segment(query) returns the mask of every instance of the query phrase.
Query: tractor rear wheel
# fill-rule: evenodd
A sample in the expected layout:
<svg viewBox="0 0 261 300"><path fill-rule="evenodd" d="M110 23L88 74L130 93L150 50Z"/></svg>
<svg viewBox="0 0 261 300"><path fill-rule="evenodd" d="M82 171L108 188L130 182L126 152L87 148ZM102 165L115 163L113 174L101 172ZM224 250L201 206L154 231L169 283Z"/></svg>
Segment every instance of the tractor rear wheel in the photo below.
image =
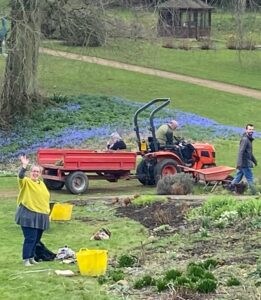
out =
<svg viewBox="0 0 261 300"><path fill-rule="evenodd" d="M144 160L142 160L138 165L137 167L136 174L139 181L144 185L155 185L156 181L155 183L154 173L152 169L151 171L150 169Z"/></svg>
<svg viewBox="0 0 261 300"><path fill-rule="evenodd" d="M46 186L49 190L61 190L63 187L65 183L63 181L59 181L50 179L44 179L44 182ZM47 174L50 175L56 176L57 174L57 170L49 170L48 169Z"/></svg>
<svg viewBox="0 0 261 300"><path fill-rule="evenodd" d="M175 160L171 159L164 159L158 163L157 164L155 168L155 176L156 182L163 177L169 175L174 175L181 172L181 170L178 166L178 164Z"/></svg>
<svg viewBox="0 0 261 300"><path fill-rule="evenodd" d="M72 193L73 194L82 194L86 192L88 188L89 184L88 178L86 174L80 171L75 171L77 172L73 172L68 175L65 180L65 185L68 191Z"/></svg>

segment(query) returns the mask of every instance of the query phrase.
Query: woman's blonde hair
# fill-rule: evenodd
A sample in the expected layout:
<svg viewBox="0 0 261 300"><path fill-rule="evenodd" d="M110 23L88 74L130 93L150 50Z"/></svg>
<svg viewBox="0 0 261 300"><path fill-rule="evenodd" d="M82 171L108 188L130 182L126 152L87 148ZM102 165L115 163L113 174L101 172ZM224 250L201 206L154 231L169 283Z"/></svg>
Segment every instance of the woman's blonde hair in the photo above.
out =
<svg viewBox="0 0 261 300"><path fill-rule="evenodd" d="M116 132L114 132L109 136L112 138L116 140L121 140L122 139L120 135Z"/></svg>
<svg viewBox="0 0 261 300"><path fill-rule="evenodd" d="M43 171L43 167L40 165L35 163L31 165L30 170L31 172L33 169L34 168L38 168L40 171L41 174Z"/></svg>

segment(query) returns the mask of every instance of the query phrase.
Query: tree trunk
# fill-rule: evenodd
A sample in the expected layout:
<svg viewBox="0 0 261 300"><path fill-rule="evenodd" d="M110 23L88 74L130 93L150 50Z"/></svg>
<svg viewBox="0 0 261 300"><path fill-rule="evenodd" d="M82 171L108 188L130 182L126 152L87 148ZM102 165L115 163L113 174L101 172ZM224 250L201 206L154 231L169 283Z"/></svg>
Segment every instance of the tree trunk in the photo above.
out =
<svg viewBox="0 0 261 300"><path fill-rule="evenodd" d="M27 113L32 109L32 102L38 98L37 77L38 54L40 41L40 18L39 14L40 8L40 0L11 0L11 29L10 36L8 40L9 51L6 63L4 81L2 93L0 99L0 111L2 120L6 121L18 114Z"/></svg>

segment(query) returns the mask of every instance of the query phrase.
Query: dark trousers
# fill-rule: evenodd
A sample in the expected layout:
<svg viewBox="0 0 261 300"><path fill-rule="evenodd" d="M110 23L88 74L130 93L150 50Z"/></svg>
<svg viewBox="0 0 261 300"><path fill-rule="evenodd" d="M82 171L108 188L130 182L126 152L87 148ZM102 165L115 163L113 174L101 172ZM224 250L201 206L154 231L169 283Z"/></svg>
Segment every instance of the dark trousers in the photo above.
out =
<svg viewBox="0 0 261 300"><path fill-rule="evenodd" d="M27 259L32 258L34 257L35 253L36 244L40 242L43 232L43 230L41 229L34 228L21 226L21 228L23 232L24 238L23 249L22 253L23 259Z"/></svg>

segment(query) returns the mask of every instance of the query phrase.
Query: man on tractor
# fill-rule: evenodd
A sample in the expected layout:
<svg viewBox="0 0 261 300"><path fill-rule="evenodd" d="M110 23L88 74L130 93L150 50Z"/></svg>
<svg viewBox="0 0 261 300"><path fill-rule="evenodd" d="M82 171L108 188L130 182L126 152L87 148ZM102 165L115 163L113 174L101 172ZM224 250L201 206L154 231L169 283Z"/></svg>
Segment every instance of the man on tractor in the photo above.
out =
<svg viewBox="0 0 261 300"><path fill-rule="evenodd" d="M168 149L171 151L175 152L183 161L186 165L191 166L193 162L192 159L192 153L193 153L195 149L194 148L190 143L186 143L183 139L178 138L174 136L174 132L178 127L179 126L177 120L173 120L168 123L162 125L157 129L156 134L156 138L158 142L161 149Z"/></svg>
<svg viewBox="0 0 261 300"><path fill-rule="evenodd" d="M174 134L173 136L174 131L178 128L178 122L175 120L173 120L169 122L169 123L161 125L156 131L156 136L157 140L159 143L161 148L163 148L169 145L173 145Z"/></svg>

